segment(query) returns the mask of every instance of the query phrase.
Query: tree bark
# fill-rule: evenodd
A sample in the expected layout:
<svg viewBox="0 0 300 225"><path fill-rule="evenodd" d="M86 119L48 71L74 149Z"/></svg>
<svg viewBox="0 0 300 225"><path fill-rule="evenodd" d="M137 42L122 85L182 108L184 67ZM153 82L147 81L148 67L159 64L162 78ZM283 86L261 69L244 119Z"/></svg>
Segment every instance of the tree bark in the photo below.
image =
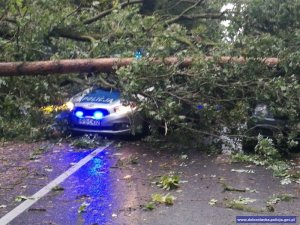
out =
<svg viewBox="0 0 300 225"><path fill-rule="evenodd" d="M91 42L94 40L92 39L97 39L98 37L97 38L92 35L87 35L79 33L76 32L69 29L60 29L55 28L52 32L50 32L49 36L54 37L58 37L65 38L77 41L86 42Z"/></svg>
<svg viewBox="0 0 300 225"><path fill-rule="evenodd" d="M0 63L0 76L11 76L34 75L61 74L84 72L109 72L114 70L117 68L129 65L137 59L131 58L99 58L97 59L73 59L53 61L46 61L24 62L4 62ZM166 65L177 64L181 67L187 67L191 65L193 61L198 60L190 57L185 58L182 60L176 57L169 57L162 59L149 59L155 64L165 63ZM227 56L218 58L218 63L222 64L231 63L237 63L244 64L248 59L241 57L225 57ZM264 59L259 59L260 61L268 66L276 66L279 62L278 58L266 58ZM206 56L204 59L208 61L211 60L215 60L210 56Z"/></svg>

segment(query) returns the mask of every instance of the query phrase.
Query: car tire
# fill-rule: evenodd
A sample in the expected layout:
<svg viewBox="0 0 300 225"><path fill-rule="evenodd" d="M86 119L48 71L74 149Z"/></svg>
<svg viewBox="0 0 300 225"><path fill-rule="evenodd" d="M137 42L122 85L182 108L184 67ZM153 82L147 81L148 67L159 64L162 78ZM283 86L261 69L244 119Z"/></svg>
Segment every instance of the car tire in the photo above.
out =
<svg viewBox="0 0 300 225"><path fill-rule="evenodd" d="M254 152L255 150L255 146L257 145L258 141L252 138L244 138L242 141L242 148L243 152L248 153Z"/></svg>

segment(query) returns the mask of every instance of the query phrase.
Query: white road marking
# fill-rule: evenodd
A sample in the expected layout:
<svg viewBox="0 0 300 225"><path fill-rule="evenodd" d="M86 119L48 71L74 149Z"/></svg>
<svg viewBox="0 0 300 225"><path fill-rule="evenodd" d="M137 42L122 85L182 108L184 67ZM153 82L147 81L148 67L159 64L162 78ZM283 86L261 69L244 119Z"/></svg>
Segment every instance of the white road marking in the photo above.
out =
<svg viewBox="0 0 300 225"><path fill-rule="evenodd" d="M114 142L111 142L104 146L105 147L98 148L88 155L82 159L77 163L69 169L59 176L37 192L11 211L5 215L0 219L0 224L2 225L6 225L22 213L52 190L52 188L53 188L61 183L78 170L97 155L98 154L103 151Z"/></svg>

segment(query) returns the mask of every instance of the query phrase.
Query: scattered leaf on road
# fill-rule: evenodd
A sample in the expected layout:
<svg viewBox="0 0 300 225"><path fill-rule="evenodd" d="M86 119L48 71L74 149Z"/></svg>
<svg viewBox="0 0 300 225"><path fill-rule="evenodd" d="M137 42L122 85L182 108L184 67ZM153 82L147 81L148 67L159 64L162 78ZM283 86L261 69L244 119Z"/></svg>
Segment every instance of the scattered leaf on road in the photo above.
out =
<svg viewBox="0 0 300 225"><path fill-rule="evenodd" d="M167 205L173 205L173 203L175 199L175 197L171 195L169 193L165 195L164 196L160 194L153 194L152 197L152 201L156 203L165 203Z"/></svg>
<svg viewBox="0 0 300 225"><path fill-rule="evenodd" d="M54 187L53 186L52 191L61 191L66 190L64 188L58 185Z"/></svg>
<svg viewBox="0 0 300 225"><path fill-rule="evenodd" d="M235 192L233 191L238 192L246 192L246 189L242 189L233 187L229 185L227 185L224 183L222 183L223 188L223 192L230 191Z"/></svg>
<svg viewBox="0 0 300 225"><path fill-rule="evenodd" d="M255 189L251 189L247 187L246 189L245 187L245 190L251 193L260 193Z"/></svg>
<svg viewBox="0 0 300 225"><path fill-rule="evenodd" d="M115 153L112 155L118 156L122 156L124 154L120 153Z"/></svg>
<svg viewBox="0 0 300 225"><path fill-rule="evenodd" d="M297 197L291 194L276 194L278 195L274 195L267 200L267 204L269 205L273 205L276 204L281 201L289 201L293 199L297 198Z"/></svg>
<svg viewBox="0 0 300 225"><path fill-rule="evenodd" d="M85 202L83 202L79 208L78 211L78 213L85 213L87 208L90 204Z"/></svg>
<svg viewBox="0 0 300 225"><path fill-rule="evenodd" d="M21 196L16 196L15 199L16 202L20 202L30 199L34 199L26 196L20 195Z"/></svg>
<svg viewBox="0 0 300 225"><path fill-rule="evenodd" d="M133 176L129 175L127 175L122 178L126 180L127 180L131 178Z"/></svg>
<svg viewBox="0 0 300 225"><path fill-rule="evenodd" d="M50 172L54 171L53 170L50 166L46 166L48 167L45 167L45 171Z"/></svg>
<svg viewBox="0 0 300 225"><path fill-rule="evenodd" d="M234 199L233 201L234 203L238 203L246 205L249 203L252 203L256 201L256 199L252 199L247 197L246 198L239 196L239 198L238 199Z"/></svg>
<svg viewBox="0 0 300 225"><path fill-rule="evenodd" d="M231 169L232 172L245 173L255 173L254 170L250 170L240 169Z"/></svg>
<svg viewBox="0 0 300 225"><path fill-rule="evenodd" d="M117 148L121 148L122 147L122 143L120 142L114 146Z"/></svg>
<svg viewBox="0 0 300 225"><path fill-rule="evenodd" d="M44 208L30 208L27 210L32 211L44 212L47 210Z"/></svg>
<svg viewBox="0 0 300 225"><path fill-rule="evenodd" d="M183 160L188 159L188 157L185 153L184 155L181 155L181 159Z"/></svg>
<svg viewBox="0 0 300 225"><path fill-rule="evenodd" d="M179 176L175 175L169 175L171 176L166 175L164 177L163 175L157 183L156 181L157 186L162 188L166 190L168 190L175 189L179 187Z"/></svg>
<svg viewBox="0 0 300 225"><path fill-rule="evenodd" d="M292 179L288 177L286 177L280 181L281 185L286 185L292 183Z"/></svg>
<svg viewBox="0 0 300 225"><path fill-rule="evenodd" d="M217 205L215 204L219 201L215 199L212 199L207 203L212 206Z"/></svg>
<svg viewBox="0 0 300 225"><path fill-rule="evenodd" d="M155 209L155 203L154 202L150 202L146 204L143 208L145 210L149 210L150 211L154 209Z"/></svg>

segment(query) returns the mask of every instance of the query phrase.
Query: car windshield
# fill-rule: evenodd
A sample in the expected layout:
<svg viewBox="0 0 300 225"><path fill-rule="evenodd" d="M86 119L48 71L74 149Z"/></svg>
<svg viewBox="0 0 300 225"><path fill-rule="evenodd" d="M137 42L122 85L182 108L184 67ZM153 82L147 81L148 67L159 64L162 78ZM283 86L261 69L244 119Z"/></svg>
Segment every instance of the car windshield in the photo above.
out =
<svg viewBox="0 0 300 225"><path fill-rule="evenodd" d="M92 102L108 104L118 100L120 99L120 93L119 91L111 90L97 89L93 89L93 90L83 97L80 102Z"/></svg>

